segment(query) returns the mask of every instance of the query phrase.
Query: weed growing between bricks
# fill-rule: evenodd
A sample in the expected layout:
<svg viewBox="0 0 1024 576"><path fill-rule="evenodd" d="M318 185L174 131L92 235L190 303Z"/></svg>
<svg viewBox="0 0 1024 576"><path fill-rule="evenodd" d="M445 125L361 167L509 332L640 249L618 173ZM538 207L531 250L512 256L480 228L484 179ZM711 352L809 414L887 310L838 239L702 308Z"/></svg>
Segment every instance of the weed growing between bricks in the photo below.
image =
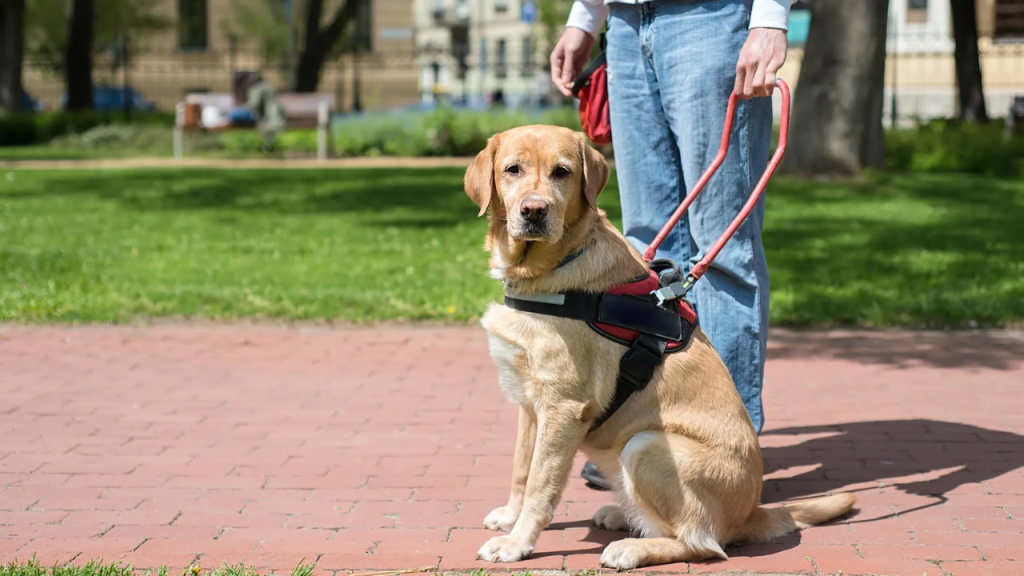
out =
<svg viewBox="0 0 1024 576"><path fill-rule="evenodd" d="M5 565L0 563L0 576L172 576L172 571L166 566L153 570L138 570L130 564L123 564L119 561L105 563L99 560L91 560L83 565L66 564L62 565L45 566L34 557L24 563L13 561ZM262 576L253 568L241 563L234 565L224 565L214 570L206 570L198 565L188 566L180 576ZM388 570L369 572L339 571L334 576L396 576L415 573L442 576L443 572L438 572L432 566L403 570ZM317 564L300 562L291 572L289 576L314 576ZM492 576L492 573L482 569L477 569L464 576ZM572 572L570 576L597 576L597 572L590 570ZM507 572L507 576L532 576L530 571L524 572ZM284 576L279 574L271 573L266 576Z"/></svg>
<svg viewBox="0 0 1024 576"><path fill-rule="evenodd" d="M119 561L105 563L99 560L91 560L83 565L66 564L62 565L45 566L34 557L24 563L13 561L5 565L0 565L0 576L137 576L141 574L148 576L171 576L173 572L166 566L153 570L137 570L130 564L123 564ZM224 565L216 569L206 570L198 565L191 565L183 571L181 576L261 576L256 570L243 564ZM311 564L301 562L291 571L290 576L312 576L315 571L315 563Z"/></svg>

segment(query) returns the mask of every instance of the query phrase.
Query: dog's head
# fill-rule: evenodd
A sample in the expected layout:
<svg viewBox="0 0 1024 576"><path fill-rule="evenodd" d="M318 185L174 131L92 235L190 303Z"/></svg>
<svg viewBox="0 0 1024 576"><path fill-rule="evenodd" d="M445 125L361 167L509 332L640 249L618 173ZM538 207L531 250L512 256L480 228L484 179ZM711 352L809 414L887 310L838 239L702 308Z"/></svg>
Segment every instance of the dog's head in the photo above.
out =
<svg viewBox="0 0 1024 576"><path fill-rule="evenodd" d="M489 139L487 147L479 153L467 171L464 180L466 193L480 208L480 216L490 211L492 222L503 223L511 240L556 244L561 240L564 232L575 224L588 211L597 211L597 196L607 183L609 170L603 156L587 144L582 134L563 128L551 126L525 126L498 134Z"/></svg>

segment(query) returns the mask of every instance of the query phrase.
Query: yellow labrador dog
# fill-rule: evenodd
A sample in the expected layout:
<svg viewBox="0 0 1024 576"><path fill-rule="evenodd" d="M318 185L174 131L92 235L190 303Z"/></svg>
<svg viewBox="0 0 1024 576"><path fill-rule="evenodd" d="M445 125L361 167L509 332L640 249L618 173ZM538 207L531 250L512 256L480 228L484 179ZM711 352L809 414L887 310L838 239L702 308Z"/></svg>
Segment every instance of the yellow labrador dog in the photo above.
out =
<svg viewBox="0 0 1024 576"><path fill-rule="evenodd" d="M759 507L762 485L762 459L758 439L725 365L698 327L683 351L667 356L646 388L634 394L599 428L591 427L612 401L620 359L627 347L596 333L583 321L524 312L492 303L482 320L504 394L520 406L511 493L508 504L488 513L483 526L510 534L491 538L477 552L481 560L512 563L530 556L540 533L549 525L569 476L576 451L580 448L616 486L618 505L601 507L592 520L599 528L631 531L643 537L619 540L607 546L601 557L602 566L622 570L648 565L726 556L722 547L739 540L760 542L849 513L855 497L844 493L770 509ZM648 273L648 266L597 207L597 197L608 181L609 169L603 157L576 132L551 126L526 126L495 135L467 170L464 189L490 220L486 241L492 274L519 293L602 292ZM580 254L567 265L557 266L575 252Z"/></svg>

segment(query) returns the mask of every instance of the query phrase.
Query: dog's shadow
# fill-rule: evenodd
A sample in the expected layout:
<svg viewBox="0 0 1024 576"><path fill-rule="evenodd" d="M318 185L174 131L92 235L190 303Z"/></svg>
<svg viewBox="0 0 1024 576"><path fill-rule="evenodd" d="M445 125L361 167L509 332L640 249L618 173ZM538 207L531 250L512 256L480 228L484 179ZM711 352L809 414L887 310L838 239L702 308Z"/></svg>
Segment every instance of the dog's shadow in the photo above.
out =
<svg viewBox="0 0 1024 576"><path fill-rule="evenodd" d="M796 427L766 431L762 436L768 444L784 443L787 437L815 435L810 439L783 446L763 447L766 475L790 469L808 469L790 477L765 480L762 498L763 504L774 504L847 489L856 491L858 485L871 485L873 490L886 485L913 495L929 497L932 502L873 517L866 517L856 512L828 524L882 522L897 515L907 516L927 508L944 504L948 493L966 484L984 482L1024 467L1024 436L970 425L933 420L914 419L850 423L822 426ZM589 527L585 541L600 545L592 549L560 552L564 555L595 553L612 541L627 537L625 532L612 532L595 528L587 521L553 523L551 529ZM730 546L726 550L730 557L751 557L767 555L795 547L801 542L799 532L776 539L771 546ZM922 481L921 475L932 477Z"/></svg>

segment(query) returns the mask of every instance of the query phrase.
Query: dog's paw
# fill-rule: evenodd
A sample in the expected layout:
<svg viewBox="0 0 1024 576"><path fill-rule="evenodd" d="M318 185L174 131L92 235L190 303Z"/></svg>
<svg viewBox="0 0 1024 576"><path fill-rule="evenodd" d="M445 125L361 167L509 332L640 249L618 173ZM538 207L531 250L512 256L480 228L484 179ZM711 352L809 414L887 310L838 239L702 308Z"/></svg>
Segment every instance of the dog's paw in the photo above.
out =
<svg viewBox="0 0 1024 576"><path fill-rule="evenodd" d="M485 518L483 522L484 527L490 530L497 531L510 532L515 524L517 517L506 505L492 510Z"/></svg>
<svg viewBox="0 0 1024 576"><path fill-rule="evenodd" d="M477 554L477 559L492 562L516 562L525 559L532 553L534 546L519 540L510 536L498 536L491 539L481 547Z"/></svg>
<svg viewBox="0 0 1024 576"><path fill-rule="evenodd" d="M643 561L643 551L641 539L630 538L610 543L605 549L600 558L600 564L605 567L617 570L630 570L641 566Z"/></svg>
<svg viewBox="0 0 1024 576"><path fill-rule="evenodd" d="M603 529L617 531L625 531L629 530L629 526L624 515L618 507L613 505L606 505L599 509L594 515L592 520L595 526Z"/></svg>

